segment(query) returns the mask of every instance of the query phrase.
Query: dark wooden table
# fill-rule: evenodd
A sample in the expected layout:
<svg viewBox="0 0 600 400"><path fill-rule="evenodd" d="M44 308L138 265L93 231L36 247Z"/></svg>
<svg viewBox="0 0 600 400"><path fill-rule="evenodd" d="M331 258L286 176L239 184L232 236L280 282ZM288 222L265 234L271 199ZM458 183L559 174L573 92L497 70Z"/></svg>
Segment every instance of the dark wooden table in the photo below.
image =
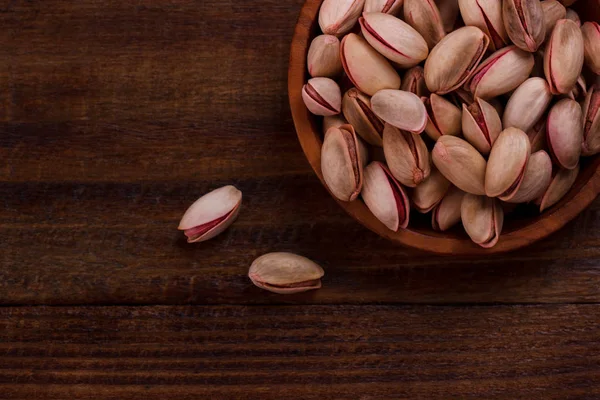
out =
<svg viewBox="0 0 600 400"><path fill-rule="evenodd" d="M297 143L287 102L286 83L288 48L302 0L77 0L0 0L0 170L2 191L0 225L0 399L382 399L517 398L534 399L600 399L600 201L562 231L525 251L491 258L446 258L397 247L372 234L342 212L314 176ZM257 289L245 277L251 261L264 252L290 250L317 260L326 270L323 290L284 298ZM244 191L243 213L230 231L209 243L188 246L176 228L182 213L201 193L231 182Z"/></svg>

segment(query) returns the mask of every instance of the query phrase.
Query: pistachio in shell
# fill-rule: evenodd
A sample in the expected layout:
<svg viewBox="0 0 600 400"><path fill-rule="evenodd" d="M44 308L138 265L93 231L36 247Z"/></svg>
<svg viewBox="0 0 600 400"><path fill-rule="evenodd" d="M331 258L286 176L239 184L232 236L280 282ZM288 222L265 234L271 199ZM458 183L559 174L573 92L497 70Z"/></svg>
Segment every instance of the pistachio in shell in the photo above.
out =
<svg viewBox="0 0 600 400"><path fill-rule="evenodd" d="M589 21L584 23L581 29L584 41L584 56L586 65L597 75L600 75L600 26L597 22Z"/></svg>
<svg viewBox="0 0 600 400"><path fill-rule="evenodd" d="M548 115L547 126L547 139L548 147L555 162L564 169L572 169L576 167L580 158L583 140L583 113L580 105L576 101L566 98L561 100L552 107Z"/></svg>
<svg viewBox="0 0 600 400"><path fill-rule="evenodd" d="M311 43L308 54L307 61L307 65L309 73L312 77L326 77L333 78L338 76L342 73L343 69L340 56L340 42L338 38L332 35L318 35Z"/></svg>
<svg viewBox="0 0 600 400"><path fill-rule="evenodd" d="M507 201L511 203L527 203L535 200L544 194L550 183L552 178L552 162L550 157L545 151L541 150L531 155L527 165L522 183L519 189L512 199Z"/></svg>
<svg viewBox="0 0 600 400"><path fill-rule="evenodd" d="M324 275L323 269L317 264L307 258L295 254L279 252L266 254L256 259L250 267L248 275L251 281L258 287L265 290L279 294L292 294L304 292L321 288L321 279Z"/></svg>
<svg viewBox="0 0 600 400"><path fill-rule="evenodd" d="M583 136L582 155L585 156L597 155L600 151L600 93L599 86L595 85L589 89L583 105Z"/></svg>
<svg viewBox="0 0 600 400"><path fill-rule="evenodd" d="M536 204L540 206L540 212L543 212L557 203L566 195L573 186L579 174L580 168L578 163L574 169L567 169L561 168L554 172L552 178L551 182L544 194L540 198L536 200Z"/></svg>
<svg viewBox="0 0 600 400"><path fill-rule="evenodd" d="M534 77L527 80L520 85L511 96L507 104L503 117L503 128L514 127L526 132L528 132L547 110L553 96L546 81L542 78Z"/></svg>
<svg viewBox="0 0 600 400"><path fill-rule="evenodd" d="M421 136L397 129L390 124L386 124L384 129L383 146L386 160L390 170L395 178L405 186L411 187L415 187L420 184L429 177L431 170L429 154L428 150Z"/></svg>
<svg viewBox="0 0 600 400"><path fill-rule="evenodd" d="M490 39L490 50L494 51L503 47L509 43L509 39L505 29L502 17L502 2L497 0L459 0L460 11L463 19L466 25L476 26L484 32Z"/></svg>
<svg viewBox="0 0 600 400"><path fill-rule="evenodd" d="M341 110L341 92L337 83L330 78L318 77L309 80L304 86L302 90L302 97L306 106L311 113L321 116L331 116L339 114Z"/></svg>
<svg viewBox="0 0 600 400"><path fill-rule="evenodd" d="M463 104L462 121L462 131L465 139L471 143L481 154L488 155L497 138L502 130L502 124L497 111L491 104L477 97L474 102L468 106Z"/></svg>
<svg viewBox="0 0 600 400"><path fill-rule="evenodd" d="M429 213L433 208L439 204L446 194L451 186L451 183L434 167L432 167L430 176L426 179L413 190L411 198L415 209L421 213Z"/></svg>
<svg viewBox="0 0 600 400"><path fill-rule="evenodd" d="M577 24L577 26L581 27L581 20L578 13L572 9L571 8L567 8L566 10L566 14L565 18L571 20Z"/></svg>
<svg viewBox="0 0 600 400"><path fill-rule="evenodd" d="M544 18L544 22L546 29L546 38L550 35L557 21L566 17L567 10L559 1L555 0L545 0L541 2Z"/></svg>
<svg viewBox="0 0 600 400"><path fill-rule="evenodd" d="M438 7L433 0L404 0L404 18L406 22L418 31L425 40L431 50L446 34L444 28L442 19Z"/></svg>
<svg viewBox="0 0 600 400"><path fill-rule="evenodd" d="M444 232L456 225L461 221L461 205L465 192L453 186L452 186L439 204L433 209L432 216L432 226L434 230Z"/></svg>
<svg viewBox="0 0 600 400"><path fill-rule="evenodd" d="M340 37L352 30L358 19L364 7L365 0L324 0L321 6L318 19L321 29L324 34L332 35Z"/></svg>
<svg viewBox="0 0 600 400"><path fill-rule="evenodd" d="M505 27L509 37L516 46L525 51L531 52L535 52L544 41L546 33L546 28L543 9L539 0L502 0L503 10L503 19Z"/></svg>
<svg viewBox="0 0 600 400"><path fill-rule="evenodd" d="M437 169L452 183L460 189L466 192L481 195L485 194L485 178L487 162L483 157L473 146L463 139L453 136L443 136L438 139L432 151L432 160Z"/></svg>
<svg viewBox="0 0 600 400"><path fill-rule="evenodd" d="M572 90L581 74L584 61L584 43L582 34L580 29L572 20L562 19L557 22L547 43L544 55L544 69L546 78L549 84L550 89L553 94L566 94Z"/></svg>
<svg viewBox="0 0 600 400"><path fill-rule="evenodd" d="M504 213L500 201L497 199L469 194L464 195L461 207L461 218L465 230L473 242L484 248L492 248L498 243L503 226L504 218Z"/></svg>
<svg viewBox="0 0 600 400"><path fill-rule="evenodd" d="M442 21L445 32L448 33L453 31L457 22L460 10L458 0L434 0L438 8Z"/></svg>
<svg viewBox="0 0 600 400"><path fill-rule="evenodd" d="M442 135L449 135L458 136L461 132L461 122L462 114L461 110L452 103L441 96L434 93L428 98L422 98L424 104L427 111L427 124L425 128L425 131L429 137L435 141Z"/></svg>
<svg viewBox="0 0 600 400"><path fill-rule="evenodd" d="M408 69L403 76L402 81L401 90L409 92L416 94L419 98L429 96L430 93L427 87L424 77L424 72L423 67L419 66L415 66L415 67Z"/></svg>
<svg viewBox="0 0 600 400"><path fill-rule="evenodd" d="M371 106L374 113L382 120L402 130L417 134L423 133L427 123L427 111L420 98L413 93L399 90L386 90L378 91L371 99Z"/></svg>
<svg viewBox="0 0 600 400"><path fill-rule="evenodd" d="M532 153L538 152L538 151L546 149L547 144L546 139L546 129L547 115L541 118L527 133L529 139L531 144L531 149Z"/></svg>
<svg viewBox="0 0 600 400"><path fill-rule="evenodd" d="M384 124L374 113L371 108L371 103L370 98L359 91L355 88L351 88L344 96L342 103L343 114L359 135L369 144L382 147L382 139Z"/></svg>
<svg viewBox="0 0 600 400"><path fill-rule="evenodd" d="M402 6L405 0L366 0L365 3L364 12L377 12L384 13L392 15L398 15L402 9Z"/></svg>

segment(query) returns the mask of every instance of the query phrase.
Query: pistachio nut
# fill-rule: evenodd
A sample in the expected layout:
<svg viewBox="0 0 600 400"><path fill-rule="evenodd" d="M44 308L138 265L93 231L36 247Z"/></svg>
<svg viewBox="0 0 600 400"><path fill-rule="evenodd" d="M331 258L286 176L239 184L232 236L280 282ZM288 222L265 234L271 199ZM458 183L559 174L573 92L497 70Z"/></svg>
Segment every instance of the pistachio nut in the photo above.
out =
<svg viewBox="0 0 600 400"><path fill-rule="evenodd" d="M483 57L489 45L489 38L478 28L471 26L466 26L458 29L447 35L431 50L430 54L425 63L424 71L426 83L430 91L439 94L446 94L460 87L468 80Z"/></svg>
<svg viewBox="0 0 600 400"><path fill-rule="evenodd" d="M581 74L584 61L584 46L583 37L580 29L572 20L562 19L557 22L546 46L544 57L544 71L551 90L553 94L565 94L572 90Z"/></svg>
<svg viewBox="0 0 600 400"><path fill-rule="evenodd" d="M401 90L409 92L416 94L419 98L430 95L430 93L425 82L424 75L424 69L420 66L415 66L415 67L408 69L405 73L402 80Z"/></svg>
<svg viewBox="0 0 600 400"><path fill-rule="evenodd" d="M512 199L507 201L511 203L527 203L535 200L544 194L549 185L552 178L552 162L550 156L543 150L532 154L527 165L522 183L519 189Z"/></svg>
<svg viewBox="0 0 600 400"><path fill-rule="evenodd" d="M546 149L547 142L546 141L546 128L547 116L543 116L527 133L531 144L531 149L532 153L538 152L538 151Z"/></svg>
<svg viewBox="0 0 600 400"><path fill-rule="evenodd" d="M497 51L484 60L474 72L471 80L468 85L469 90L477 97L488 99L507 93L515 89L527 79L532 71L534 66L534 58L532 54L524 51L513 45L511 45Z"/></svg>
<svg viewBox="0 0 600 400"><path fill-rule="evenodd" d="M366 167L365 172L365 178L362 196L365 203L374 216L384 224L389 229L395 232L402 228L406 228L409 222L410 208L408 197L402 187L387 168L381 162L373 162Z"/></svg>
<svg viewBox="0 0 600 400"><path fill-rule="evenodd" d="M435 167L432 167L430 176L426 179L414 189L411 198L412 198L412 202L416 210L421 213L427 213L440 203L450 188L451 184Z"/></svg>
<svg viewBox="0 0 600 400"><path fill-rule="evenodd" d="M362 92L370 96L383 89L398 89L402 83L399 75L385 58L374 49L363 39L355 34L351 33L344 37L341 43L341 47L340 51L343 67L348 77L357 88Z"/></svg>
<svg viewBox="0 0 600 400"><path fill-rule="evenodd" d="M189 243L203 242L213 238L227 229L237 218L241 207L242 197L242 192L233 186L226 186L215 190L201 197L188 208L181 220L178 229L184 231Z"/></svg>
<svg viewBox="0 0 600 400"><path fill-rule="evenodd" d="M540 212L542 212L559 202L569 191L573 186L579 174L580 168L578 163L574 169L560 169L553 174L551 182L542 197L536 200L536 204L540 206Z"/></svg>
<svg viewBox="0 0 600 400"><path fill-rule="evenodd" d="M560 167L567 169L574 169L578 164L582 149L583 137L583 115L581 107L576 101L567 98L561 100L552 107L548 115L547 126L547 139L548 147L553 158Z"/></svg>
<svg viewBox="0 0 600 400"><path fill-rule="evenodd" d="M384 124L371 110L371 102L369 97L359 92L356 88L351 88L344 96L342 103L343 114L359 135L367 142L372 145L378 146L382 146L382 139Z"/></svg>
<svg viewBox="0 0 600 400"><path fill-rule="evenodd" d="M509 39L505 29L502 17L502 2L497 0L459 0L460 11L463 19L466 25L476 26L484 32L490 39L490 50L494 51L503 47L509 43Z"/></svg>
<svg viewBox="0 0 600 400"><path fill-rule="evenodd" d="M559 1L555 0L545 0L541 2L544 18L544 22L546 29L546 37L550 35L557 21L566 17L567 10Z"/></svg>
<svg viewBox="0 0 600 400"><path fill-rule="evenodd" d="M458 136L461 132L461 120L462 114L461 110L452 103L441 96L434 93L428 98L426 97L422 98L424 104L427 111L427 123L425 131L429 137L435 141L442 135L449 135Z"/></svg>
<svg viewBox="0 0 600 400"><path fill-rule="evenodd" d="M598 86L594 85L590 89L583 104L583 124L584 126L582 152L582 156L590 156L600 153L600 90Z"/></svg>
<svg viewBox="0 0 600 400"><path fill-rule="evenodd" d="M339 76L343 71L340 55L340 42L337 37L330 35L319 35L312 41L308 52L307 63L309 74L313 77L327 77L331 78Z"/></svg>
<svg viewBox="0 0 600 400"><path fill-rule="evenodd" d="M338 128L332 128L327 131L321 151L321 168L324 180L327 186L333 195L340 200L346 202L355 200L358 196L362 188L363 180L363 164L364 160L354 128L350 125L344 125Z"/></svg>
<svg viewBox="0 0 600 400"><path fill-rule="evenodd" d="M461 206L463 198L465 194L463 191L453 186L451 187L440 203L434 208L432 215L432 226L434 230L443 232L448 230L461 221Z"/></svg>
<svg viewBox="0 0 600 400"><path fill-rule="evenodd" d="M409 68L415 66L427 58L429 51L427 44L423 38L413 27L401 20L391 15L382 13L365 13L359 20L362 34L370 45L381 54L402 68Z"/></svg>
<svg viewBox="0 0 600 400"><path fill-rule="evenodd" d="M485 178L487 162L479 152L470 144L466 141L454 136L442 136L437 141L432 151L432 160L437 169L452 183L460 189L466 192L481 195L485 194Z"/></svg>
<svg viewBox="0 0 600 400"><path fill-rule="evenodd" d="M510 127L504 130L500 134L490 153L487 166L485 181L485 189L487 197L498 197L502 200L507 201L514 197L521 185L523 180L527 164L531 154L531 146L527 135L519 129Z"/></svg>
<svg viewBox="0 0 600 400"><path fill-rule="evenodd" d="M404 18L406 22L418 31L427 43L430 50L446 35L441 16L437 6L433 0L404 0Z"/></svg>
<svg viewBox="0 0 600 400"><path fill-rule="evenodd" d="M384 153L390 170L395 178L404 185L410 187L415 187L429 177L431 171L429 153L427 148L421 136L397 129L390 124L386 124L384 129L383 144Z"/></svg>
<svg viewBox="0 0 600 400"><path fill-rule="evenodd" d="M500 201L496 199L478 195L466 194L463 198L461 209L461 218L465 230L473 242L484 248L492 248L498 243L503 226L504 218L504 213Z"/></svg>
<svg viewBox="0 0 600 400"><path fill-rule="evenodd" d="M404 0L366 0L365 3L364 12L379 12L388 14L393 15L398 15L401 11Z"/></svg>
<svg viewBox="0 0 600 400"><path fill-rule="evenodd" d="M463 104L462 121L462 131L465 138L468 141L482 154L487 155L490 151L502 129L502 125L499 114L494 107L480 98L476 98L474 102L468 106Z"/></svg>
<svg viewBox="0 0 600 400"><path fill-rule="evenodd" d="M324 275L323 269L317 264L307 258L295 254L279 252L266 254L256 259L250 267L248 275L252 282L258 287L279 294L290 294L299 293L321 288L321 279Z"/></svg>
<svg viewBox="0 0 600 400"><path fill-rule="evenodd" d="M371 106L374 113L382 120L398 128L412 133L419 134L424 130L427 123L427 114L426 109L423 103L414 93L398 90L381 90L374 95L371 99Z"/></svg>
<svg viewBox="0 0 600 400"><path fill-rule="evenodd" d="M503 117L503 128L514 127L519 129L527 133L540 119L547 110L553 96L546 81L541 78L536 77L528 79L519 86L511 96L507 104Z"/></svg>
<svg viewBox="0 0 600 400"><path fill-rule="evenodd" d="M571 20L576 23L578 27L581 27L581 20L577 12L570 8L567 8L566 11L566 17L564 18Z"/></svg>
<svg viewBox="0 0 600 400"><path fill-rule="evenodd" d="M324 34L333 35L340 37L350 31L356 23L364 7L365 0L324 0L321 6L318 19L321 29Z"/></svg>
<svg viewBox="0 0 600 400"><path fill-rule="evenodd" d="M348 123L344 117L340 114L337 115L324 117L323 122L323 127L322 132L324 136L326 132L330 129L330 128L335 127L337 128Z"/></svg>
<svg viewBox="0 0 600 400"><path fill-rule="evenodd" d="M535 52L544 41L546 33L546 28L543 9L539 0L502 0L503 10L503 19L505 27L509 37L516 46L525 51L531 52Z"/></svg>
<svg viewBox="0 0 600 400"><path fill-rule="evenodd" d="M444 29L446 33L453 31L457 21L460 9L459 8L458 0L434 0L437 6L441 17Z"/></svg>
<svg viewBox="0 0 600 400"><path fill-rule="evenodd" d="M585 22L581 28L584 41L584 47L585 63L595 74L600 75L600 25L596 22Z"/></svg>
<svg viewBox="0 0 600 400"><path fill-rule="evenodd" d="M311 113L321 116L331 116L339 114L341 110L341 92L337 83L330 78L318 77L309 80L302 90L302 97L306 106Z"/></svg>

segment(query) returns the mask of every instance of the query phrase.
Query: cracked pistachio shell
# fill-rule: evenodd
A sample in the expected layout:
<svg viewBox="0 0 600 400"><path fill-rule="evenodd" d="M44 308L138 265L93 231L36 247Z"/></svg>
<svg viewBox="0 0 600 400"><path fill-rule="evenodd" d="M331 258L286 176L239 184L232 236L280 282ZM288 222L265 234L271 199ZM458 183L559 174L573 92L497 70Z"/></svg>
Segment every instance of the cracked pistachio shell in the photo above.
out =
<svg viewBox="0 0 600 400"><path fill-rule="evenodd" d="M322 128L323 136L330 128L334 127L339 128L340 126L348 124L348 123L345 118L341 115L336 115L332 116L324 117L323 122L323 130Z"/></svg>
<svg viewBox="0 0 600 400"><path fill-rule="evenodd" d="M215 190L201 197L189 207L180 222L178 229L183 231L188 238L188 243L202 242L213 238L227 229L237 218L241 207L242 197L242 193L233 186L226 186Z"/></svg>
<svg viewBox="0 0 600 400"><path fill-rule="evenodd" d="M399 75L386 59L374 49L362 38L355 34L351 33L344 37L341 43L341 48L340 52L343 66L348 77L359 90L367 95L372 96L379 91L383 89L398 89L402 83Z"/></svg>
<svg viewBox="0 0 600 400"><path fill-rule="evenodd" d="M598 86L592 86L589 91L583 104L583 127L584 125L582 152L582 156L589 156L597 154L600 152L600 93Z"/></svg>
<svg viewBox="0 0 600 400"><path fill-rule="evenodd" d="M427 123L425 131L429 137L435 141L442 135L448 135L459 136L461 132L461 125L462 111L451 102L440 96L434 93L428 98L424 97L422 99L427 111Z"/></svg>
<svg viewBox="0 0 600 400"><path fill-rule="evenodd" d="M309 73L312 77L327 77L332 78L341 75L343 69L340 56L340 42L337 37L330 35L319 35L311 43L308 54L307 61L307 65Z"/></svg>
<svg viewBox="0 0 600 400"><path fill-rule="evenodd" d="M471 26L460 28L447 35L431 50L430 54L425 63L424 72L428 89L432 92L439 94L446 94L460 87L469 79L484 55L489 45L489 38L478 28Z"/></svg>
<svg viewBox="0 0 600 400"><path fill-rule="evenodd" d="M402 8L404 0L366 0L365 3L364 12L377 12L384 13L392 15L398 15Z"/></svg>
<svg viewBox="0 0 600 400"><path fill-rule="evenodd" d="M367 142L372 145L382 147L382 140L384 124L373 112L371 108L371 101L369 97L359 92L356 88L351 88L344 96L342 104L343 114L359 135Z"/></svg>
<svg viewBox="0 0 600 400"><path fill-rule="evenodd" d="M426 42L430 49L431 49L446 35L439 9L433 0L405 0L404 5L404 20L419 32Z"/></svg>
<svg viewBox="0 0 600 400"><path fill-rule="evenodd" d="M557 21L566 17L567 10L559 1L555 0L546 0L541 2L544 18L544 22L546 29L546 37L550 35Z"/></svg>
<svg viewBox="0 0 600 400"><path fill-rule="evenodd" d="M373 162L366 167L365 172L365 180L362 195L364 202L377 219L383 223L387 228L395 232L408 226L410 213L410 205L408 197L400 184L393 176L389 170L381 162Z"/></svg>
<svg viewBox="0 0 600 400"><path fill-rule="evenodd" d="M503 124L504 128L513 127L517 128L527 133L540 119L547 110L553 96L547 83L543 78L535 78L530 78L520 85L511 96L507 104L503 117Z"/></svg>
<svg viewBox="0 0 600 400"><path fill-rule="evenodd" d="M502 124L498 113L494 107L482 99L476 98L474 102L469 106L463 104L462 121L462 131L465 138L468 141L482 154L487 155L490 151L497 138L502 130Z"/></svg>
<svg viewBox="0 0 600 400"><path fill-rule="evenodd" d="M302 97L306 106L311 113L321 116L331 116L339 114L341 110L341 92L337 83L329 78L318 77L310 79L306 85L305 84L302 90Z"/></svg>
<svg viewBox="0 0 600 400"><path fill-rule="evenodd" d="M442 136L437 141L432 152L432 160L437 169L452 183L460 189L466 192L481 195L485 194L485 177L487 162L479 152L470 144L464 140L454 136Z"/></svg>
<svg viewBox="0 0 600 400"><path fill-rule="evenodd" d="M595 74L600 75L600 25L596 22L585 22L581 28L584 41L584 47L585 63Z"/></svg>
<svg viewBox="0 0 600 400"><path fill-rule="evenodd" d="M503 10L503 19L505 27L509 37L516 46L525 51L531 52L535 52L544 41L546 33L546 28L543 9L539 0L502 0Z"/></svg>
<svg viewBox="0 0 600 400"><path fill-rule="evenodd" d="M414 189L411 198L415 209L421 213L427 213L429 212L440 203L450 188L451 184L435 167L432 167L430 176L426 179Z"/></svg>
<svg viewBox="0 0 600 400"><path fill-rule="evenodd" d="M568 169L574 169L578 164L581 153L583 140L583 113L581 107L576 101L567 98L561 100L552 107L549 113L547 123L547 141L549 149L556 163L563 168Z"/></svg>
<svg viewBox="0 0 600 400"><path fill-rule="evenodd" d="M579 163L575 168L570 170L561 168L553 174L551 182L543 196L536 200L536 204L540 206L540 212L542 212L559 202L569 191L573 186L579 174L580 168Z"/></svg>
<svg viewBox="0 0 600 400"><path fill-rule="evenodd" d="M523 180L527 164L531 154L531 146L527 135L522 131L516 128L508 128L501 132L490 153L487 166L485 181L485 189L487 197L498 197L502 200L507 201L514 197L521 185Z"/></svg>
<svg viewBox="0 0 600 400"><path fill-rule="evenodd" d="M577 12L570 8L569 8L567 9L566 10L566 14L565 18L571 20L576 23L580 28L581 26L581 20Z"/></svg>
<svg viewBox="0 0 600 400"><path fill-rule="evenodd" d="M470 194L466 194L463 199L461 207L461 217L465 230L473 242L484 248L492 248L498 243L503 226L504 218L504 213L500 201L496 199L483 196L478 196Z"/></svg>
<svg viewBox="0 0 600 400"><path fill-rule="evenodd" d="M477 97L488 99L507 93L515 89L520 85L528 78L532 71L535 63L533 55L520 49L515 46L508 46L495 52L482 62L473 74L473 76L469 84L469 90Z"/></svg>
<svg viewBox="0 0 600 400"><path fill-rule="evenodd" d="M432 226L434 230L444 232L456 225L461 221L461 205L465 193L459 189L453 186L451 187L440 203L435 207L432 213Z"/></svg>
<svg viewBox="0 0 600 400"><path fill-rule="evenodd" d="M547 116L540 117L540 120L527 132L531 145L531 149L532 153L538 152L538 151L546 149L546 128Z"/></svg>
<svg viewBox="0 0 600 400"><path fill-rule="evenodd" d="M391 15L382 13L365 13L359 20L362 34L370 45L381 54L402 68L409 68L415 66L427 58L429 51L427 44L423 38L413 27L401 20Z"/></svg>
<svg viewBox="0 0 600 400"><path fill-rule="evenodd" d="M324 180L327 186L333 195L340 200L346 202L355 200L358 196L362 188L363 180L363 168L364 156L355 133L354 128L350 125L345 125L338 128L332 128L326 133L323 145L321 151L321 168Z"/></svg>
<svg viewBox="0 0 600 400"><path fill-rule="evenodd" d="M430 93L425 82L424 75L424 69L420 66L415 66L415 67L408 69L403 76L402 81L401 90L409 92L416 94L420 98L425 96L429 96Z"/></svg>
<svg viewBox="0 0 600 400"><path fill-rule="evenodd" d="M266 254L256 259L250 267L248 275L252 282L258 287L279 294L293 294L321 288L321 279L324 275L323 269L317 264L307 258L295 254L279 252Z"/></svg>
<svg viewBox="0 0 600 400"><path fill-rule="evenodd" d="M581 74L584 61L584 43L582 34L580 28L572 21L565 19L558 21L548 41L544 55L544 69L546 78L549 84L550 89L553 94L565 94L572 90Z"/></svg>
<svg viewBox="0 0 600 400"><path fill-rule="evenodd" d="M457 21L460 9L459 8L458 0L434 0L437 6L441 16L444 29L447 34L453 31Z"/></svg>
<svg viewBox="0 0 600 400"><path fill-rule="evenodd" d="M384 129L383 144L384 154L391 172L396 179L405 186L411 187L415 187L429 177L431 171L429 153L427 148L421 136L397 129L390 124L386 124Z"/></svg>
<svg viewBox="0 0 600 400"><path fill-rule="evenodd" d="M318 19L321 29L324 34L333 35L340 37L350 31L356 23L363 9L365 0L324 0L321 6Z"/></svg>
<svg viewBox="0 0 600 400"><path fill-rule="evenodd" d="M512 199L507 201L511 203L527 203L535 200L544 194L550 183L552 178L552 162L550 156L544 151L539 151L532 154L527 165L521 186Z"/></svg>
<svg viewBox="0 0 600 400"><path fill-rule="evenodd" d="M427 123L427 114L425 106L419 98L414 93L398 90L381 90L374 95L371 99L371 104L373 112L382 120L395 127L412 133L419 134L423 132Z"/></svg>
<svg viewBox="0 0 600 400"><path fill-rule="evenodd" d="M509 39L505 29L502 17L502 2L498 0L459 0L460 11L463 19L466 25L475 26L482 30L490 39L490 50L494 51L503 47L509 43Z"/></svg>

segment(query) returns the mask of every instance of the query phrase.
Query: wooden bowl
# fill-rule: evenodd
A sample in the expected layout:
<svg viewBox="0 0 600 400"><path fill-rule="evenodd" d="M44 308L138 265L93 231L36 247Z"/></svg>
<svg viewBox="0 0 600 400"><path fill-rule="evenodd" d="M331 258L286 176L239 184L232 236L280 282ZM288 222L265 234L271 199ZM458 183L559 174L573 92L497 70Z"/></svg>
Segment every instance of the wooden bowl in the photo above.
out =
<svg viewBox="0 0 600 400"><path fill-rule="evenodd" d="M586 159L582 159L581 172L571 191L557 204L540 215L533 206L526 206L505 218L505 225L499 243L493 249L483 249L471 241L460 226L447 233L436 232L431 227L431 217L419 215L413 211L409 228L398 232L391 231L375 218L360 199L349 203L337 201L350 215L372 231L392 241L415 248L442 254L471 255L500 253L518 249L531 244L557 231L583 211L600 194L600 156ZM307 0L298 19L291 47L288 81L288 86L291 109L298 137L307 158L318 177L325 186L321 169L321 118L311 115L303 103L301 92L303 86L309 78L306 65L307 52L311 41L319 32L317 17L322 0ZM583 19L600 21L600 0L580 0L574 5Z"/></svg>

